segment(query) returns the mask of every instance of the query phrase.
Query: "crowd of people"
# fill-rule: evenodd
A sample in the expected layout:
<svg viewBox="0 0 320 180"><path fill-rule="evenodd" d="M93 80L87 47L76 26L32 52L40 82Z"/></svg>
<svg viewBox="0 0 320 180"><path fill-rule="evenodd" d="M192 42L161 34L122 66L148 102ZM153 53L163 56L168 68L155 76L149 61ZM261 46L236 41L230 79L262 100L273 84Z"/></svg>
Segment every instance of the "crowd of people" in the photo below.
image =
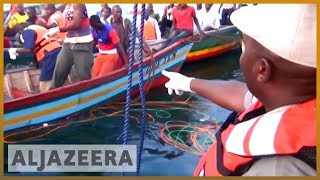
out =
<svg viewBox="0 0 320 180"><path fill-rule="evenodd" d="M69 4L65 6L63 12L58 10L54 4L46 4L44 9L46 18L39 17L34 7L24 8L23 4L17 4L13 7L16 11L11 17L8 22L8 27L6 33L10 32L16 34L17 42L20 42L24 48L9 48L9 55L13 58L20 54L33 52L36 56L41 71L40 80L40 92L59 87L64 84L70 73L74 74L78 81L86 80L92 78L99 77L122 67L127 67L128 61L128 50L132 39L131 35L133 30L140 31L138 23L136 28L133 28L130 19L122 17L122 8L118 5L111 7L107 4L101 4L101 10L96 15L88 16L87 8L85 4ZM148 49L148 54L158 51L172 44L178 40L192 35L195 33L203 33L208 30L219 29L222 19L219 15L220 10L222 15L225 9L234 9L234 6L206 4L204 9L200 3L196 11L194 7L186 4L171 4L165 7L162 18L158 13L154 13L153 4L147 4L145 14L145 21L143 37L145 47L146 41L151 40L159 40L167 36L167 40L157 49ZM94 60L94 47L97 47L99 51L97 56ZM203 18L210 15L213 18Z"/></svg>
<svg viewBox="0 0 320 180"><path fill-rule="evenodd" d="M243 51L240 58L240 68L244 76L244 82L217 80L207 80L190 77L174 72L162 71L163 75L168 77L169 81L165 85L169 94L175 93L180 96L183 92L196 93L227 109L234 111L221 126L215 135L215 141L201 158L193 176L316 176L316 154L317 136L316 125L317 121L316 114L316 63L316 41L317 27L316 14L317 4L267 4L249 7L245 7L235 11L231 16L231 21L243 34Z"/></svg>
<svg viewBox="0 0 320 180"><path fill-rule="evenodd" d="M166 7L161 18L158 14L154 13L152 3L146 9L144 40L158 39L164 36L169 28L168 41L155 52L182 38L190 36L195 32L195 26L200 34L208 30L218 29L223 25L232 23L243 32L243 52L240 58L240 68L244 75L245 83L232 81L208 80L187 77L179 73L163 71L163 75L170 79L165 85L170 95L174 92L179 95L185 92L196 93L211 100L221 106L234 111L216 134L216 140L201 159L194 173L195 176L219 176L223 175L262 176L316 175L316 5L309 4L291 5L262 5L240 8L239 5L225 4L214 5L210 4L197 4L197 8L184 4L171 4ZM19 35L19 39L25 48L10 48L9 53L12 58L19 54L33 52L36 56L41 69L40 82L40 91L44 91L62 86L70 73L73 69L81 81L103 75L115 69L127 66L127 52L130 41L129 35L132 30L129 20L122 17L122 9L118 4L109 9L107 4L102 4L102 10L95 15L88 17L86 6L82 4L68 4L63 12L56 11L54 4L47 4L45 10L50 19L46 20L37 17L33 8L25 11L22 4L16 6L17 13L12 16L7 26ZM93 47L98 44L99 54L94 62Z"/></svg>

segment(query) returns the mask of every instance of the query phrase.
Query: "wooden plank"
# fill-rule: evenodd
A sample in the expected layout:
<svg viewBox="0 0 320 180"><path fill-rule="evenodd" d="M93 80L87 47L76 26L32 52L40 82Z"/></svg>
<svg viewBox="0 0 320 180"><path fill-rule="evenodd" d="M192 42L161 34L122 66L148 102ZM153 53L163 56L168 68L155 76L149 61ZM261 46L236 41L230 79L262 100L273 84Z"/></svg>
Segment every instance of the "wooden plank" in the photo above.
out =
<svg viewBox="0 0 320 180"><path fill-rule="evenodd" d="M5 74L5 82L6 94L7 96L12 97L11 91L12 85L11 81L10 74Z"/></svg>
<svg viewBox="0 0 320 180"><path fill-rule="evenodd" d="M23 74L24 72L24 78L26 79L24 79L28 89L28 92L33 92L33 88L30 77L28 71L24 71Z"/></svg>

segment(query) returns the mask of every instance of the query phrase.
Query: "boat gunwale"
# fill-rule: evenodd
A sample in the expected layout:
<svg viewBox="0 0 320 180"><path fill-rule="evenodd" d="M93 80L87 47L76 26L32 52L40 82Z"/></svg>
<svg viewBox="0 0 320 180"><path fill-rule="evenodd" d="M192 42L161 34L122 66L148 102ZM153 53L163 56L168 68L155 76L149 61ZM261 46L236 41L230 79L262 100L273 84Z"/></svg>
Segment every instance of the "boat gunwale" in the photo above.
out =
<svg viewBox="0 0 320 180"><path fill-rule="evenodd" d="M83 92L91 89L100 85L117 79L123 76L127 76L128 70L129 69L121 68L103 76L70 84L54 89L47 92L39 93L29 96L14 99L10 100L4 102L4 113L6 113L24 108L26 106L32 106L40 104L48 101L60 99L74 94ZM173 44L154 54L153 57L155 61L159 61L168 54L176 50L189 43L191 43L184 40L177 41ZM148 66L151 62L151 57L149 56L144 58L143 63L143 67ZM135 61L133 68L133 72L138 70L139 66L138 61Z"/></svg>

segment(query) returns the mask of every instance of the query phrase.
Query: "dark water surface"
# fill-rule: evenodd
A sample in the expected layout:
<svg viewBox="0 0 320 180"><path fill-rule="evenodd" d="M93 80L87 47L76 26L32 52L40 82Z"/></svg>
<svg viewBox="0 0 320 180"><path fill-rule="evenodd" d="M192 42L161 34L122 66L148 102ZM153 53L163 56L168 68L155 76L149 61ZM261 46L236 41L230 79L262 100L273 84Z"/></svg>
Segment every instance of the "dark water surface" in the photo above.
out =
<svg viewBox="0 0 320 180"><path fill-rule="evenodd" d="M160 137L160 129L169 121L174 124L175 122L182 121L193 124L201 123L204 124L211 124L216 121L223 122L230 112L212 103L207 100L196 95L192 95L191 100L185 103L181 103L191 96L187 93L181 96L169 96L165 87L160 87L153 89L147 94L148 110L149 115L153 117L154 121L148 121L146 130L140 175L157 176L191 176L200 158L191 151L185 151L181 149L165 143ZM115 116L107 116L98 120L90 121L82 123L77 123L67 126L45 136L24 142L22 143L31 144L123 144L119 137L122 132L124 115L123 108L123 104L115 104L104 108L94 113L101 115L102 112L109 114L117 112ZM228 80L235 79L242 80L239 68L239 63L240 49L236 50L218 57L201 62L184 65L181 71L182 74L193 77L209 79L223 79ZM130 121L130 127L128 133L128 144L138 144L140 136L139 131L140 124L133 118ZM5 165L5 175L32 175L30 176L45 175L119 175L119 173L8 173ZM70 120L76 122L83 119L88 119L88 111ZM138 120L140 107L138 103L137 106L132 106L133 114ZM10 139L19 140L26 138L25 134ZM41 132L35 132L31 133L33 136L43 134L49 130ZM160 104L167 104L166 108L161 107ZM172 103L173 100L180 103ZM7 155L5 151L5 160Z"/></svg>

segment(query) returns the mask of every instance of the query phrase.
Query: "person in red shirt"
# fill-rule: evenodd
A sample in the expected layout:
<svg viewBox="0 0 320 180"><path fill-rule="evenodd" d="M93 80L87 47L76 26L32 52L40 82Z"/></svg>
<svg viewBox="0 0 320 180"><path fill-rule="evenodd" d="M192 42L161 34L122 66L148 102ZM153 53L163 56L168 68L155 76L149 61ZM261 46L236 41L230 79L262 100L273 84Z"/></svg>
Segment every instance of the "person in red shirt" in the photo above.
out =
<svg viewBox="0 0 320 180"><path fill-rule="evenodd" d="M10 48L11 46L11 44L9 38L5 37L4 38L4 48Z"/></svg>
<svg viewBox="0 0 320 180"><path fill-rule="evenodd" d="M179 4L177 7L172 10L173 22L170 35L169 36L166 42L162 44L162 45L158 50L154 49L152 50L154 51L158 51L166 47L183 38L193 35L193 28L194 30L193 24L194 22L197 27L200 33L203 34L203 32L200 27L196 14L195 9L191 6L186 5L188 4Z"/></svg>
<svg viewBox="0 0 320 180"><path fill-rule="evenodd" d="M93 68L91 74L91 78L98 77L106 74L120 67L121 61L121 57L123 61L122 63L125 67L127 63L127 57L123 48L120 42L120 39L115 30L111 25L107 24L103 24L100 20L99 16L94 15L90 17L90 24L93 29L92 34L94 39L98 44L99 52L94 63Z"/></svg>

